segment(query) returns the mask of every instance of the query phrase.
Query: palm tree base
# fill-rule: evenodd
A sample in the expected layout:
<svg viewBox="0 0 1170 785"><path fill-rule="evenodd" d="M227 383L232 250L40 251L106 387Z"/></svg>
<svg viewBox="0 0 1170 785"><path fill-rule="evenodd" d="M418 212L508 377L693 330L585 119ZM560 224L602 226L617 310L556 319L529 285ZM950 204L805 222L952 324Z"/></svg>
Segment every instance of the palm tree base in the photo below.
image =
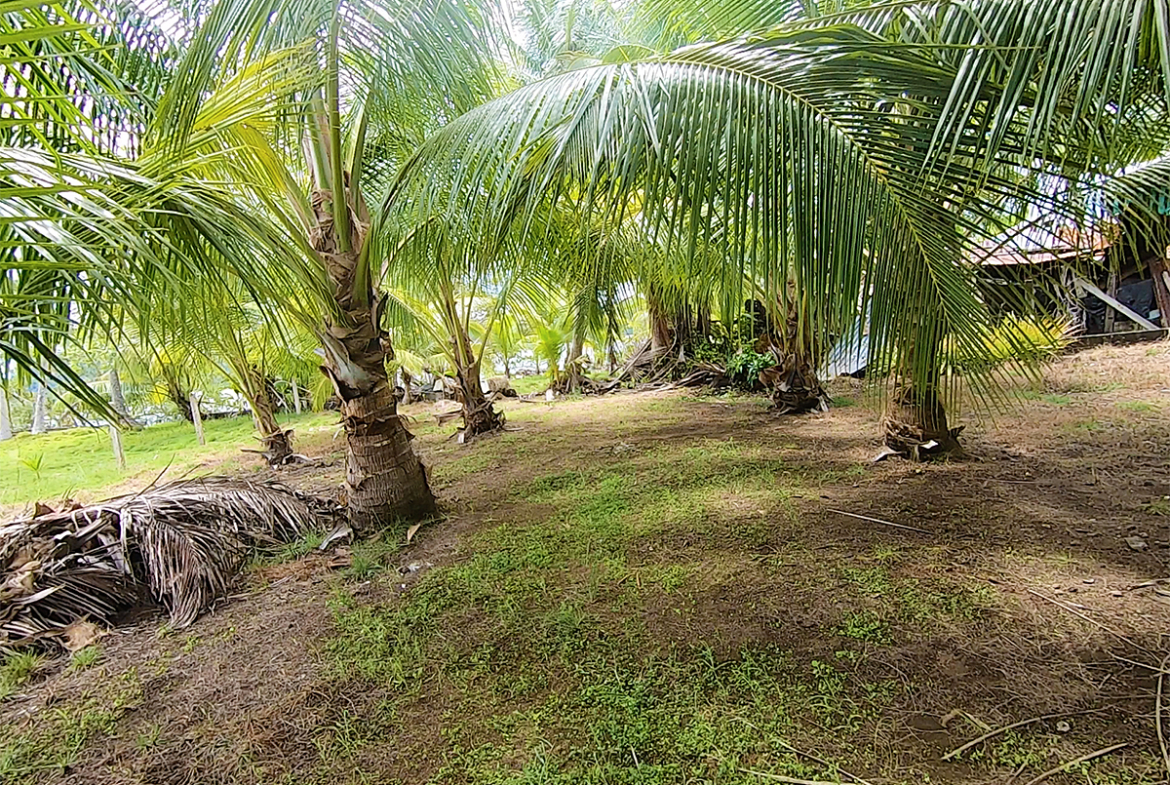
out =
<svg viewBox="0 0 1170 785"><path fill-rule="evenodd" d="M463 414L464 425L462 429L462 440L466 441L475 437L503 429L506 419L503 413L495 411L491 402L485 398L480 404L472 406L464 405Z"/></svg>
<svg viewBox="0 0 1170 785"><path fill-rule="evenodd" d="M949 428L945 410L933 390L921 392L909 386L898 386L895 390L883 421L884 441L889 451L916 461L924 460L949 455L960 455L964 452L958 438L964 427Z"/></svg>
<svg viewBox="0 0 1170 785"><path fill-rule="evenodd" d="M262 438L265 449L263 454L270 466L285 465L294 454L291 445L291 438L292 430L280 429Z"/></svg>
<svg viewBox="0 0 1170 785"><path fill-rule="evenodd" d="M766 387L771 388L774 409L781 415L800 414L817 411L825 412L829 409L830 399L820 382L811 363L792 354L781 357L781 362L777 365L759 372L759 381Z"/></svg>
<svg viewBox="0 0 1170 785"><path fill-rule="evenodd" d="M397 412L396 399L388 385L383 383L367 394L341 401L341 411L348 444L346 482L347 502L351 525L359 535L374 532L396 521L418 521L434 516L438 510L422 463L415 454L410 443L413 438Z"/></svg>

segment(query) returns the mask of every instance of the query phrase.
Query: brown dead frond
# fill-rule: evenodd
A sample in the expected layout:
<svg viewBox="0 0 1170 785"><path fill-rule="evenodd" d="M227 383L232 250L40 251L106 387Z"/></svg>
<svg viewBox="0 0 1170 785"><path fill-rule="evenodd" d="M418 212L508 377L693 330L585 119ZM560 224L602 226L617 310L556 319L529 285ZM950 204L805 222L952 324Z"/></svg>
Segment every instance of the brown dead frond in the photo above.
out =
<svg viewBox="0 0 1170 785"><path fill-rule="evenodd" d="M291 540L327 524L341 510L333 503L299 493L279 484L223 478L207 478L173 483L85 507L56 511L39 506L35 516L0 526L0 566L4 570L0 589L0 648L27 645L57 646L63 629L80 618L111 625L120 613L144 602L156 602L167 609L174 627L185 627L228 589L255 548Z"/></svg>

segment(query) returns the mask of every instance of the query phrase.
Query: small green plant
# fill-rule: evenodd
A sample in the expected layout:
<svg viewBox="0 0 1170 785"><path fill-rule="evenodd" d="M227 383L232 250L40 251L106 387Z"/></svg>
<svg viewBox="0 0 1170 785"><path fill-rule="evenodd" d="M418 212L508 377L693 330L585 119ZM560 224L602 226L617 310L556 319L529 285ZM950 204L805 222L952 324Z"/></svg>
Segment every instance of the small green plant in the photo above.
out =
<svg viewBox="0 0 1170 785"><path fill-rule="evenodd" d="M271 557L271 563L280 563L299 559L318 549L324 540L325 533L320 531L314 531L303 534L297 539L284 545L274 552Z"/></svg>
<svg viewBox="0 0 1170 785"><path fill-rule="evenodd" d="M749 386L756 384L760 372L775 365L775 357L770 353L761 353L745 348L741 348L730 357L727 363L727 373L734 380L742 384Z"/></svg>
<svg viewBox="0 0 1170 785"><path fill-rule="evenodd" d="M44 453L40 453L32 457L21 457L18 459L20 463L31 471L36 475L38 483L40 482L41 472L44 462Z"/></svg>
<svg viewBox="0 0 1170 785"><path fill-rule="evenodd" d="M1154 515L1170 517L1170 496L1164 496L1143 505L1143 509L1148 513Z"/></svg>
<svg viewBox="0 0 1170 785"><path fill-rule="evenodd" d="M400 544L380 537L360 542L353 547L350 566L345 570L345 575L349 578L356 580L364 580L383 570L389 562L391 556L399 550Z"/></svg>
<svg viewBox="0 0 1170 785"><path fill-rule="evenodd" d="M838 635L863 642L881 645L889 644L892 639L889 624L871 613L854 613L847 616L837 630Z"/></svg>
<svg viewBox="0 0 1170 785"><path fill-rule="evenodd" d="M135 744L140 751L145 752L156 747L161 736L162 729L160 724L156 723L152 723L145 731L137 736Z"/></svg>
<svg viewBox="0 0 1170 785"><path fill-rule="evenodd" d="M7 656L0 667L0 701L12 695L30 679L44 664L44 659L41 655L31 652L19 652Z"/></svg>
<svg viewBox="0 0 1170 785"><path fill-rule="evenodd" d="M100 647L96 645L89 645L73 653L70 659L69 671L75 671L86 670L97 664L101 659L102 653Z"/></svg>
<svg viewBox="0 0 1170 785"><path fill-rule="evenodd" d="M197 646L200 642L200 638L196 635L189 635L186 639L182 647L182 651L185 653L191 653Z"/></svg>

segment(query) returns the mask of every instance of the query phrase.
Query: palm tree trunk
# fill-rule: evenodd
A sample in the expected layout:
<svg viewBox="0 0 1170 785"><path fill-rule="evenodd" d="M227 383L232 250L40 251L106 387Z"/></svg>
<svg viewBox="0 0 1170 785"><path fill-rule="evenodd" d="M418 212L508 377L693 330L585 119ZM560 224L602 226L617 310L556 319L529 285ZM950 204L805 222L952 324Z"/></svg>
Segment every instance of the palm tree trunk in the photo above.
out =
<svg viewBox="0 0 1170 785"><path fill-rule="evenodd" d="M899 384L894 389L883 422L886 444L889 449L918 461L934 454L961 452L962 448L957 438L963 427L949 428L945 410L933 386L918 387L908 384Z"/></svg>
<svg viewBox="0 0 1170 785"><path fill-rule="evenodd" d="M200 394L193 390L189 396L188 410L191 416L191 421L195 430L198 444L202 446L206 444L202 418L200 408Z"/></svg>
<svg viewBox="0 0 1170 785"><path fill-rule="evenodd" d="M302 401L301 399L299 382L296 380L292 380L292 394L295 413L299 415L302 413Z"/></svg>
<svg viewBox="0 0 1170 785"><path fill-rule="evenodd" d="M111 404L113 409L124 417L128 417L128 413L119 375L116 367L112 367L109 373L109 384Z"/></svg>
<svg viewBox="0 0 1170 785"><path fill-rule="evenodd" d="M828 411L830 399L822 386L811 362L799 353L791 353L781 356L776 366L766 369L759 374L760 382L772 390L773 404L779 414L798 414L815 411Z"/></svg>
<svg viewBox="0 0 1170 785"><path fill-rule="evenodd" d="M12 431L11 420L7 389L0 386L0 441L11 439L13 435Z"/></svg>
<svg viewBox="0 0 1170 785"><path fill-rule="evenodd" d="M564 392L575 392L581 389L582 383L582 370L580 361L583 353L583 336L574 330L574 336L566 365L566 380L564 386Z"/></svg>
<svg viewBox="0 0 1170 785"><path fill-rule="evenodd" d="M479 361L473 361L467 368L457 368L457 377L462 405L462 412L464 423L463 438L466 439L503 428L505 420L504 415L495 411L492 403L486 396L482 387Z"/></svg>
<svg viewBox="0 0 1170 785"><path fill-rule="evenodd" d="M293 453L291 446L291 430L284 430L277 421L275 414L276 410L270 392L270 386L266 377L258 368L253 367L248 370L248 385L251 389L245 391L245 395L248 399L265 449L263 454L270 466L282 465Z"/></svg>
<svg viewBox="0 0 1170 785"><path fill-rule="evenodd" d="M193 423L194 419L190 398L192 391L187 390L179 378L178 374L172 371L168 366L164 365L161 370L166 388L167 397L175 404L183 418L187 421Z"/></svg>
<svg viewBox="0 0 1170 785"><path fill-rule="evenodd" d="M476 352L459 314L453 294L448 287L443 290L443 318L454 345L453 357L464 424L462 436L464 440L503 428L505 418L494 410L492 403L484 394L481 378L481 359Z"/></svg>
<svg viewBox="0 0 1170 785"><path fill-rule="evenodd" d="M648 316L651 341L651 350L656 357L667 352L674 344L674 335L670 318L656 297L649 295L647 299L648 307Z"/></svg>
<svg viewBox="0 0 1170 785"><path fill-rule="evenodd" d="M340 409L347 440L346 486L351 524L360 532L368 532L401 520L417 520L434 515L437 507L423 466L411 447L412 436L397 412L397 401L384 364L393 351L389 335L381 328L382 299L375 297L368 279L362 286L356 283L360 260L358 251L340 249L331 214L331 196L318 190L313 197L318 222L311 238L333 284L341 319L334 325L328 318L320 336L324 353L321 369L330 378L340 402ZM361 248L362 242L350 242L349 249Z"/></svg>
<svg viewBox="0 0 1170 785"><path fill-rule="evenodd" d="M950 428L944 407L938 397L941 370L938 368L939 342L936 331L925 324L911 336L909 346L903 358L899 381L895 385L883 422L885 444L890 450L915 460L953 452L963 452L957 438L963 427ZM923 379L921 369L915 374L915 357L927 352L929 371Z"/></svg>
<svg viewBox="0 0 1170 785"><path fill-rule="evenodd" d="M34 408L32 421L30 431L33 434L41 434L46 432L47 428L47 390L43 384L38 383L34 401Z"/></svg>
<svg viewBox="0 0 1170 785"><path fill-rule="evenodd" d="M413 378L409 372L402 368L400 371L404 391L402 401L403 405L409 405L413 403L413 397L412 386Z"/></svg>

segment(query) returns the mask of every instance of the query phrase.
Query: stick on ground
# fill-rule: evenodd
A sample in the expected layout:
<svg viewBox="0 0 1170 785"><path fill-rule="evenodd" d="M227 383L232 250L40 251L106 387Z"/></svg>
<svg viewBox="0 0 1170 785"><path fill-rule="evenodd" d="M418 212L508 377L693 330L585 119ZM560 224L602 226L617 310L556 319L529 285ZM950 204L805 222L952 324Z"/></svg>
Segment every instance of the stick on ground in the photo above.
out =
<svg viewBox="0 0 1170 785"><path fill-rule="evenodd" d="M826 511L838 514L883 525L930 535L932 532L922 529L902 524L892 522L868 516L856 514L834 509L829 509Z"/></svg>
<svg viewBox="0 0 1170 785"><path fill-rule="evenodd" d="M741 772L753 775L760 778L778 782L787 783L790 785L841 785L840 782L833 782L818 780L805 780L744 768L740 768Z"/></svg>
<svg viewBox="0 0 1170 785"><path fill-rule="evenodd" d="M1062 713L1040 716L1019 721L993 730L949 752L940 759L943 761L948 761L977 745L989 739L1016 728L1038 722L1054 719L1100 712L1100 708L1080 711Z"/></svg>
<svg viewBox="0 0 1170 785"><path fill-rule="evenodd" d="M1123 742L1096 751L1067 762L1045 772L1029 781L1026 785L1036 785L1042 781L1055 774L1062 772L1075 765L1104 756L1115 751L1128 746L1128 742Z"/></svg>
<svg viewBox="0 0 1170 785"><path fill-rule="evenodd" d="M1092 624L1114 636L1136 649L1148 653L1153 654L1150 650L1137 644L1129 638L1104 624L1064 604L1031 589L1027 589L1027 592L1060 608Z"/></svg>
<svg viewBox="0 0 1170 785"><path fill-rule="evenodd" d="M1157 735L1162 756L1168 775L1170 775L1170 752L1168 748L1162 725L1162 709L1163 685L1167 662L1170 661L1170 655L1168 655L1162 660L1161 669L1158 673L1155 714Z"/></svg>
<svg viewBox="0 0 1170 785"><path fill-rule="evenodd" d="M860 785L873 785L873 784L843 769L838 766L816 756L798 749L787 743L779 739L773 739L773 741L796 755L807 758L830 769L834 769L842 775L852 780Z"/></svg>

